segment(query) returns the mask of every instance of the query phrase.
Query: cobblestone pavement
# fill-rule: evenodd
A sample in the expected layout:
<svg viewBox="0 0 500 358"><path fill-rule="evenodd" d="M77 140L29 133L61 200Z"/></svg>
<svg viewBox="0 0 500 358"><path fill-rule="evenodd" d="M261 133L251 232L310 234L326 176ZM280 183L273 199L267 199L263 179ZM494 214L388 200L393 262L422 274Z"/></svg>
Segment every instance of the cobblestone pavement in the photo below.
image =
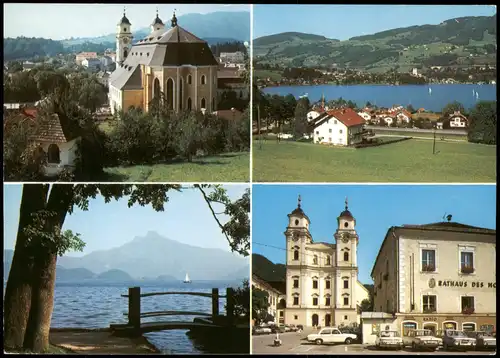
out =
<svg viewBox="0 0 500 358"><path fill-rule="evenodd" d="M372 346L358 344L344 345L346 344L326 345L317 345L307 342L306 338L308 334L312 333L312 329L300 333L296 332L289 332L278 335L282 341L282 345L276 348L273 343L275 338L275 334L252 336L252 354L321 354L325 355L332 354L348 354L357 355L361 354L386 355L401 355L403 354L416 355L494 355L495 352L474 351L462 352L445 351L419 352L415 352L408 348L401 350L377 350Z"/></svg>

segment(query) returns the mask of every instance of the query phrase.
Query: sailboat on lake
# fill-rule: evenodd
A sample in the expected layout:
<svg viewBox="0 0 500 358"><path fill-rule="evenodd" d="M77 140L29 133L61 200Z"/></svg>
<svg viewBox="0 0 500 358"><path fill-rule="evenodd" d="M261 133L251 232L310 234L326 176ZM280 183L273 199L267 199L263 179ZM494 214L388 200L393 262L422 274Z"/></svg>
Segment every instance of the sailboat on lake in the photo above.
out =
<svg viewBox="0 0 500 358"><path fill-rule="evenodd" d="M187 272L185 278L183 282L186 283L191 283L191 281L188 274Z"/></svg>
<svg viewBox="0 0 500 358"><path fill-rule="evenodd" d="M432 90L429 86L428 91L430 96L432 94Z"/></svg>

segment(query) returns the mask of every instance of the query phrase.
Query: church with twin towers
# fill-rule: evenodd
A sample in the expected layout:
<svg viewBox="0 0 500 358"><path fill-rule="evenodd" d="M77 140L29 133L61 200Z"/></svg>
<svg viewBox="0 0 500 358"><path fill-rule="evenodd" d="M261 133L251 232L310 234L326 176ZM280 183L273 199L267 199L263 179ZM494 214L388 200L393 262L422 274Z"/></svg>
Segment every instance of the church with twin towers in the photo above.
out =
<svg viewBox="0 0 500 358"><path fill-rule="evenodd" d="M192 110L207 111L211 113L217 110L217 85L218 63L207 42L199 38L180 26L174 13L168 24L163 23L157 12L150 25L150 33L142 39L134 39L132 33L132 24L124 11L123 16L117 25L116 40L116 70L111 74L109 82L109 97L112 114L118 111L127 111L130 107L139 108L146 112L150 110L150 103L156 97L162 96L167 106L173 111Z"/></svg>
<svg viewBox="0 0 500 358"><path fill-rule="evenodd" d="M337 218L337 226L333 235L333 243L327 242L315 242L310 231L311 221L302 208L302 201L299 195L297 207L288 216L288 225L285 234L287 252L286 263L286 297L285 320L286 324L302 325L306 327L355 326L360 324L360 302L370 297L368 291L358 280L357 251L359 239L356 229L356 220L348 208L348 202L346 197L344 209Z"/></svg>

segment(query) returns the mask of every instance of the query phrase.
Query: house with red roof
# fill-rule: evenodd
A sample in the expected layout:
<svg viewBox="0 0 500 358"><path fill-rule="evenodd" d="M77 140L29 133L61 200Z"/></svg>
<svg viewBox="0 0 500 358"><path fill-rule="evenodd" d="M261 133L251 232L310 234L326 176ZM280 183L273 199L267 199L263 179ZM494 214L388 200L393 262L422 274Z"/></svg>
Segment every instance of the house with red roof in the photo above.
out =
<svg viewBox="0 0 500 358"><path fill-rule="evenodd" d="M345 146L361 143L363 136L368 133L364 129L365 119L362 117L351 108L341 108L326 111L326 115L321 117L313 124L314 130L314 134L313 139L314 143L334 145Z"/></svg>

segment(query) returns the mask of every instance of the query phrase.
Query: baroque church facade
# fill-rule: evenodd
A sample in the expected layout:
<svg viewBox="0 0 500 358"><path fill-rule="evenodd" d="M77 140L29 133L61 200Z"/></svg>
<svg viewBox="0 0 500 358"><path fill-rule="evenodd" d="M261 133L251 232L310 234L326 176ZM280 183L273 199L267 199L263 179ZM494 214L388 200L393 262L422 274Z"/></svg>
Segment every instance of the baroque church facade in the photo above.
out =
<svg viewBox="0 0 500 358"><path fill-rule="evenodd" d="M345 209L337 218L337 227L333 236L336 243L314 242L310 230L311 221L301 207L301 200L299 195L298 207L288 215L289 222L285 232L287 252L286 263L286 299L285 320L286 324L300 324L305 327L348 326L355 326L360 324L360 312L359 308L362 300L369 299L368 290L358 281L357 248L359 238L356 229L356 220L348 209L348 203L346 198Z"/></svg>
<svg viewBox="0 0 500 358"><path fill-rule="evenodd" d="M109 86L109 93L110 105L112 113L121 110L125 111L131 107L140 108L148 112L152 99L163 94L166 103L173 111L190 110L199 110L211 113L217 110L217 77L218 63L207 43L178 25L175 13L172 18L170 26L166 27L157 14L151 25L151 30L150 34L132 44L133 39L130 22L124 13L117 27L116 46L116 55L117 69L110 75Z"/></svg>

